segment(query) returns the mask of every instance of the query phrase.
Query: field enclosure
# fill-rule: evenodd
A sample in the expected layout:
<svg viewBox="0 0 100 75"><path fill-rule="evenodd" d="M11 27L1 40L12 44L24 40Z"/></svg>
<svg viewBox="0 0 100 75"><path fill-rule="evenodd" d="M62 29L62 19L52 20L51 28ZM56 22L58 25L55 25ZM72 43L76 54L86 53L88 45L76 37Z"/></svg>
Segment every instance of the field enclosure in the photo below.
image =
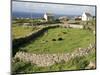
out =
<svg viewBox="0 0 100 75"><path fill-rule="evenodd" d="M88 46L90 43L94 43L95 41L95 37L92 32L87 31L89 30L74 29L58 28L53 28L55 29L50 29L45 32L43 36L39 37L34 41L30 41L32 42L30 44L26 46L21 48L22 52L24 50L28 52L39 53L55 53L68 52L80 47L80 48L84 48Z"/></svg>
<svg viewBox="0 0 100 75"><path fill-rule="evenodd" d="M42 35L38 37L34 40L30 40L32 41L26 45L22 46L19 49L18 47L19 51L19 52L16 53L15 58L16 60L15 59L16 64L13 65L15 66L19 63L23 65L22 67L28 68L32 68L31 69L30 71L28 70L24 71L18 69L20 68L15 69L17 68L12 69L15 71L19 70L20 72L31 72L52 71L67 70L84 69L87 67L90 61L95 61L95 48L91 49L91 51L85 51L84 53L83 51L85 50L84 48L90 47L89 46L89 44L94 44L95 42L95 35L91 31L83 29L64 28L62 27L57 27L55 28L51 28L46 30L43 34L44 35ZM52 55L56 55L52 57L59 58L57 57L61 58L58 60L61 62L58 62L57 59L55 59L57 62L52 65L48 64L49 66L44 67L47 63L46 59L50 61L48 63L52 62L50 60L52 56ZM78 52L76 51L80 48L83 49L83 50L81 56L76 57L72 58L70 58L70 56L73 54L71 53L77 52L74 54L80 54L79 50ZM34 61L40 62L38 61L40 60L41 63L38 64L38 65L34 65L30 64L31 62L31 58L33 62ZM69 57L69 61L65 60L65 59L65 57L68 58ZM32 55L33 53L33 55L35 54L36 56L32 58L31 54ZM67 57L66 56L69 52L71 54ZM28 59L30 59L30 63L28 63ZM26 57L23 56L24 52ZM36 60L35 59L35 58L40 59L39 60ZM45 63L44 66L42 63L43 62ZM24 67L27 65L28 65L28 67ZM87 52L89 54L85 54ZM40 56L42 57L38 57L38 55ZM64 59L64 60L59 60L62 59ZM27 60L27 62L24 61ZM77 61L81 60L80 61L80 62ZM74 63L74 64L72 63L73 61ZM43 66L41 68L41 65ZM18 60L20 59L21 61ZM41 61L42 58L43 60ZM44 60L45 60L46 61L42 61ZM22 51L22 55L21 53ZM84 54L85 56L84 58ZM69 63L69 67L68 65ZM40 66L39 66L38 66L39 64ZM27 59L24 59L25 58ZM65 66L67 67L64 67ZM17 62L16 61L17 60Z"/></svg>
<svg viewBox="0 0 100 75"><path fill-rule="evenodd" d="M91 70L96 69L96 6L88 5L82 5L66 4L48 3L21 1L12 1L12 29L11 27L12 35L12 61L11 59L12 67L12 71L13 75L22 73L26 73L47 72L58 71L62 71L85 70Z"/></svg>

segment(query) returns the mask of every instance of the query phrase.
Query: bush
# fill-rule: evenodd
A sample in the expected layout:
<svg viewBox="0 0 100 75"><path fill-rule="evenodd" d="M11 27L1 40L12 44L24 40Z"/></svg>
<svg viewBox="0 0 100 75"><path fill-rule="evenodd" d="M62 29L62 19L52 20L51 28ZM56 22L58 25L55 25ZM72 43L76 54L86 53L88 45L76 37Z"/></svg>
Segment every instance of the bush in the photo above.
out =
<svg viewBox="0 0 100 75"><path fill-rule="evenodd" d="M63 40L63 38L58 38L59 41Z"/></svg>
<svg viewBox="0 0 100 75"><path fill-rule="evenodd" d="M52 39L52 41L56 41L56 39Z"/></svg>
<svg viewBox="0 0 100 75"><path fill-rule="evenodd" d="M69 61L69 65L72 66L76 66L76 69L85 69L85 67L89 64L88 60L85 59L85 57L77 57L73 58L73 59Z"/></svg>
<svg viewBox="0 0 100 75"><path fill-rule="evenodd" d="M21 61L13 63L12 64L12 70L13 74L20 73L32 73L33 71L33 67L36 65L31 65L33 64L26 62Z"/></svg>
<svg viewBox="0 0 100 75"><path fill-rule="evenodd" d="M67 34L67 32L62 32L63 34Z"/></svg>
<svg viewBox="0 0 100 75"><path fill-rule="evenodd" d="M55 20L56 23L60 23L60 20L58 19Z"/></svg>
<svg viewBox="0 0 100 75"><path fill-rule="evenodd" d="M88 61L83 59L84 60L82 60L78 63L77 68L81 69L85 69L85 67L90 63Z"/></svg>
<svg viewBox="0 0 100 75"><path fill-rule="evenodd" d="M20 72L21 68L25 66L25 63L20 61L18 62L12 63L12 72L15 73ZM15 61L17 61L16 59Z"/></svg>

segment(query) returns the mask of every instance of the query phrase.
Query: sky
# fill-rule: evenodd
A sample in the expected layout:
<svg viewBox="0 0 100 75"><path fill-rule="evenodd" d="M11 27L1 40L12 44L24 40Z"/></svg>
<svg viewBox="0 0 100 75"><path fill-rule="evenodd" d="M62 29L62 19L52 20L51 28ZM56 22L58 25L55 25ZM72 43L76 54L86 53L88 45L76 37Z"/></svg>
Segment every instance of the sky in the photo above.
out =
<svg viewBox="0 0 100 75"><path fill-rule="evenodd" d="M21 2L13 1L12 4L12 12L23 12L38 13L49 13L58 14L62 14L66 15L64 14L69 15L80 15L84 12L88 12L92 14L93 15L95 15L95 6L85 6L75 5L71 5L65 4L67 5L59 4L51 4L43 3L29 2Z"/></svg>

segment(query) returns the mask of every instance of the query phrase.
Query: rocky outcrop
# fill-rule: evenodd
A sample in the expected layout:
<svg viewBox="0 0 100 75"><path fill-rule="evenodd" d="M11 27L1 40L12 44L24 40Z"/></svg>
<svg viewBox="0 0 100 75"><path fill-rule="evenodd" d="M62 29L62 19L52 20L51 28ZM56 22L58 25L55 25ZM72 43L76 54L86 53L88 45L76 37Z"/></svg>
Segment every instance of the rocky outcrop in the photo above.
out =
<svg viewBox="0 0 100 75"><path fill-rule="evenodd" d="M21 51L17 52L14 58L15 59L17 59L17 57L20 61L29 62L33 64L36 64L38 66L43 66L41 67L49 66L53 65L53 64L61 62L62 60L66 62L69 60L78 56L84 56L88 54L94 50L93 48L95 48L95 45L91 45L90 43L90 46L84 49L80 48L76 50L73 51L75 52L67 53L63 53L49 54L36 54L32 53L22 52Z"/></svg>

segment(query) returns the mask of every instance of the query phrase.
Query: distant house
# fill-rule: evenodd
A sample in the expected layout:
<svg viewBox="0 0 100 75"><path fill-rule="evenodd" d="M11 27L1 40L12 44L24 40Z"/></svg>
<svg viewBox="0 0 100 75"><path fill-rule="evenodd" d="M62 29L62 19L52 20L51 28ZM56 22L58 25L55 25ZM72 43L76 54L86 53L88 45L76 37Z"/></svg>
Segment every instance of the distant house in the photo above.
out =
<svg viewBox="0 0 100 75"><path fill-rule="evenodd" d="M76 15L75 20L82 20L82 17L81 16L77 16Z"/></svg>
<svg viewBox="0 0 100 75"><path fill-rule="evenodd" d="M64 24L61 26L65 27L69 27L68 22L69 18L68 20L67 16L61 16L63 17L59 17L60 22Z"/></svg>
<svg viewBox="0 0 100 75"><path fill-rule="evenodd" d="M67 20L68 19L67 16L63 16L59 17L59 20Z"/></svg>
<svg viewBox="0 0 100 75"><path fill-rule="evenodd" d="M90 13L84 12L82 15L82 21L88 21L92 20L92 15Z"/></svg>
<svg viewBox="0 0 100 75"><path fill-rule="evenodd" d="M66 17L68 16L63 16L59 17L59 19L62 23L63 22L70 20Z"/></svg>
<svg viewBox="0 0 100 75"><path fill-rule="evenodd" d="M44 15L44 19L47 21L53 21L54 17L51 13L45 13Z"/></svg>

